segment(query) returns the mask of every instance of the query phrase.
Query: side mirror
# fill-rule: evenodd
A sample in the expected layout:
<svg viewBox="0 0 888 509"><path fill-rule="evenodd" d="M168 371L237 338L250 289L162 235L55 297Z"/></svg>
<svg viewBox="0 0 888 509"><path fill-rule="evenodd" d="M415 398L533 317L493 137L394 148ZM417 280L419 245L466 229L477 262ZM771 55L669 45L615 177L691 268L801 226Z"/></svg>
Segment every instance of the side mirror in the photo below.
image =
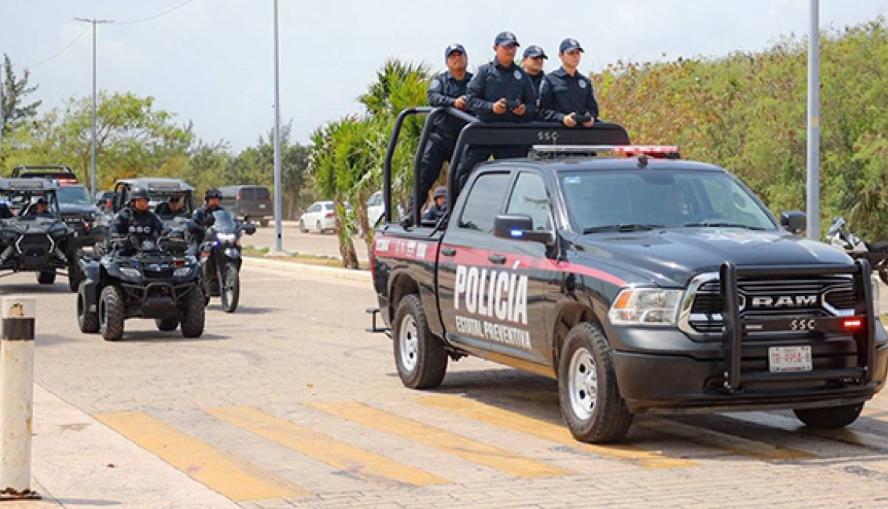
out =
<svg viewBox="0 0 888 509"><path fill-rule="evenodd" d="M799 235L803 234L806 230L807 225L806 214L800 211L790 211L781 213L781 225L788 231L794 234Z"/></svg>
<svg viewBox="0 0 888 509"><path fill-rule="evenodd" d="M522 241L540 242L548 246L554 245L555 241L554 231L538 231L533 229L533 222L530 216L524 215L497 215L494 221L494 236L499 238Z"/></svg>

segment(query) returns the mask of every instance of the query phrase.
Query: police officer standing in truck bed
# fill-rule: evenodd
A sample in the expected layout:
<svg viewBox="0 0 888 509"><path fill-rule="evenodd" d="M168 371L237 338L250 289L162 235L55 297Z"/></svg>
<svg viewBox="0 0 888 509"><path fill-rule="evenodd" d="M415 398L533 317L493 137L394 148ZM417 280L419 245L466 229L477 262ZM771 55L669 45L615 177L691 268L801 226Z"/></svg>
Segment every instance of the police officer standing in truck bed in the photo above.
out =
<svg viewBox="0 0 888 509"><path fill-rule="evenodd" d="M595 99L591 81L577 70L581 56L584 51L576 39L570 38L563 40L560 46L559 56L562 61L562 67L557 70L546 75L541 85L540 98L540 104L541 116L543 120L562 123L568 127L574 127L581 123L584 127L591 127L598 118L598 105Z"/></svg>
<svg viewBox="0 0 888 509"><path fill-rule="evenodd" d="M424 148L419 168L419 198L423 202L440 174L444 162L451 160L457 137L465 122L449 115L443 115L436 119L432 131ZM429 105L435 107L451 107L464 111L468 109L466 91L473 74L467 71L467 54L462 44L451 44L445 50L445 60L448 70L431 80L427 94ZM413 196L411 196L407 221L412 220ZM420 203L420 209L424 203Z"/></svg>
<svg viewBox="0 0 888 509"><path fill-rule="evenodd" d="M467 95L469 107L482 122L528 122L534 119L536 108L536 95L532 82L526 73L515 64L515 55L519 44L515 35L510 32L502 32L495 37L494 50L497 56L491 62L480 67L477 74L468 85ZM458 168L457 181L461 187L475 165L488 159L491 155L495 158L525 157L527 148L523 146L470 146Z"/></svg>

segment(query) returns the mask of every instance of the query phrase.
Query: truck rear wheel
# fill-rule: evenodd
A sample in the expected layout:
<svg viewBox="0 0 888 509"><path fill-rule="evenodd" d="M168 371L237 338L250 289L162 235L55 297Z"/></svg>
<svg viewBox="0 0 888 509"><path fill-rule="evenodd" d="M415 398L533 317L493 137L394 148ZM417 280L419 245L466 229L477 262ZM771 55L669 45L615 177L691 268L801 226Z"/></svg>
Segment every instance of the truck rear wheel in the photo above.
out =
<svg viewBox="0 0 888 509"><path fill-rule="evenodd" d="M441 340L433 335L429 329L426 314L417 295L408 295L401 300L396 313L393 347L397 370L402 383L408 388L417 389L428 389L438 387L443 381L446 371L448 359Z"/></svg>
<svg viewBox="0 0 888 509"><path fill-rule="evenodd" d="M864 406L864 402L855 404L821 408L801 409L797 409L793 410L796 417L806 425L814 428L837 429L854 423L861 413Z"/></svg>
<svg viewBox="0 0 888 509"><path fill-rule="evenodd" d="M565 339L559 360L558 379L559 398L562 415L573 436L578 440L591 443L605 443L619 441L627 434L633 418L619 392L612 355L604 333L598 323L579 323L572 328Z"/></svg>

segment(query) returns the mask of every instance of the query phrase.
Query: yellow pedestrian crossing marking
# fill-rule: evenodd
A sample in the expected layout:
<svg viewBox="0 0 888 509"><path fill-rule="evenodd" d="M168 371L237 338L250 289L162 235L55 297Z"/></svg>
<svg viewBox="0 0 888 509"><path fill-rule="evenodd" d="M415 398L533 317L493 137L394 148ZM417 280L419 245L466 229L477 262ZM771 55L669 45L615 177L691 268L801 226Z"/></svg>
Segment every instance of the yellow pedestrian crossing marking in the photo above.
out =
<svg viewBox="0 0 888 509"><path fill-rule="evenodd" d="M758 460L771 461L781 461L811 459L817 457L812 454L790 448L775 446L767 443L713 430L700 426L694 426L666 419L650 417L635 420L635 425L660 433L678 436L698 444L722 450L729 453Z"/></svg>
<svg viewBox="0 0 888 509"><path fill-rule="evenodd" d="M479 421L528 434L550 441L611 458L631 461L645 468L670 468L695 466L699 463L690 460L669 457L657 451L652 451L625 444L601 445L589 444L577 441L565 426L530 417L458 396L437 395L418 397L418 401L426 405L461 415Z"/></svg>
<svg viewBox="0 0 888 509"><path fill-rule="evenodd" d="M302 496L310 495L309 491L288 482L219 450L207 443L159 421L141 412L124 412L95 415L98 420L201 483L234 501L243 501Z"/></svg>
<svg viewBox="0 0 888 509"><path fill-rule="evenodd" d="M512 452L467 438L451 432L410 419L402 417L356 402L344 402L340 403L311 403L310 406L364 426L408 439L457 456L467 460L487 466L521 478L530 478L569 475L570 471L539 461L521 456Z"/></svg>
<svg viewBox="0 0 888 509"><path fill-rule="evenodd" d="M228 423L332 466L360 479L383 486L400 486L407 485L418 486L447 483L447 480L419 469L402 464L375 453L363 450L287 420L273 416L252 408L243 407L205 408L207 413Z"/></svg>
<svg viewBox="0 0 888 509"><path fill-rule="evenodd" d="M816 456L805 452L778 446L697 426L682 423L668 419L650 416L644 416L634 419L633 426L650 430L657 433L673 435L692 441L700 445L722 450L729 453L760 460L771 461L780 461L810 459ZM557 405L559 396L553 392L519 392L513 391L506 394L521 399Z"/></svg>

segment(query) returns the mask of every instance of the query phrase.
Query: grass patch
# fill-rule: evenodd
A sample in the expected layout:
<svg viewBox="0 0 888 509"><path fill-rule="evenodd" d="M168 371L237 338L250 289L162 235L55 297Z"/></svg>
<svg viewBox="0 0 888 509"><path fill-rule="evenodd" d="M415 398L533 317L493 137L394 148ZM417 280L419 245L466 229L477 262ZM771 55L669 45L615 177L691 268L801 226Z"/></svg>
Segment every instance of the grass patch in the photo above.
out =
<svg viewBox="0 0 888 509"><path fill-rule="evenodd" d="M339 258L327 256L319 255L301 254L297 252L281 256L269 257L270 248L266 247L259 248L249 245L242 248L242 256L261 258L270 258L276 260L287 262L291 262L304 263L313 265L342 268L342 263ZM369 270L368 263L362 261L359 265L360 270Z"/></svg>

